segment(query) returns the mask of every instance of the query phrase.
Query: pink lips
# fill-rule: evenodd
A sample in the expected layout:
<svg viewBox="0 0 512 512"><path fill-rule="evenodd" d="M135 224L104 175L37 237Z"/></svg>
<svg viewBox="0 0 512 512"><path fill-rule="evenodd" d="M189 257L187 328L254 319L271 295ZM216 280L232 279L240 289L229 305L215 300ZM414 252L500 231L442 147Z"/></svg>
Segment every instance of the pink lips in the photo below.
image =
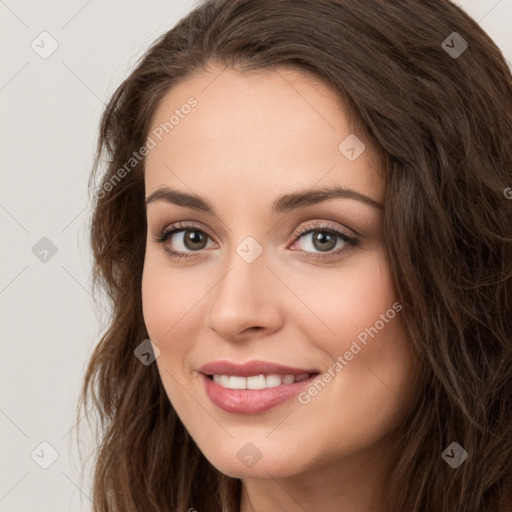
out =
<svg viewBox="0 0 512 512"><path fill-rule="evenodd" d="M213 403L226 412L252 415L264 412L275 406L284 402L297 395L305 388L310 385L312 380L317 377L319 371L315 369L295 368L262 361L251 361L242 365L238 365L227 361L217 361L206 364L199 368L207 396ZM282 384L278 386L258 390L242 389L228 389L215 382L208 376L215 375L224 375L250 377L250 376L262 375L299 375L310 374L307 379L290 384Z"/></svg>

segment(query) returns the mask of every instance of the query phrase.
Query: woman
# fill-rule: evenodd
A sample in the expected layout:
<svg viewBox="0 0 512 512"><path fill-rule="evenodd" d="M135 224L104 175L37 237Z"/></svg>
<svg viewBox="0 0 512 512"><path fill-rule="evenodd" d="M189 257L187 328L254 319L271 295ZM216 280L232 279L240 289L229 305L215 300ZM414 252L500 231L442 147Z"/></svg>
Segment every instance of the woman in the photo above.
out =
<svg viewBox="0 0 512 512"><path fill-rule="evenodd" d="M503 55L482 29L458 7L445 0L228 0L205 1L156 42L111 98L102 119L98 150L91 181L95 201L91 227L95 283L109 294L113 316L89 363L81 399L84 407L92 400L101 421L100 445L95 464L93 499L96 511L311 511L504 512L512 510L512 354L510 336L512 329L512 80ZM104 150L109 164L98 184L95 180Z"/></svg>

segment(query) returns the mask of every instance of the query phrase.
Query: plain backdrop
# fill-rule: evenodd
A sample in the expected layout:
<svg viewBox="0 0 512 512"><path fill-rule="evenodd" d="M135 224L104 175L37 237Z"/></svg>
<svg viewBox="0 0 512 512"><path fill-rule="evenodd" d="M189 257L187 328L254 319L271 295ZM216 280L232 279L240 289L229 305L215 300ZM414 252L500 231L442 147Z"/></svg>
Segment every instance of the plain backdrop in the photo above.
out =
<svg viewBox="0 0 512 512"><path fill-rule="evenodd" d="M1 319L0 390L0 512L48 512L92 510L88 474L83 475L75 446L76 405L86 363L104 327L97 317L102 308L93 302L90 287L91 261L87 228L90 213L87 186L102 108L117 86L152 42L195 6L194 0L101 1L97 0L0 0L0 41L2 52L0 72L1 166L0 210L1 235L0 296ZM512 59L512 0L466 0L457 2L491 35L510 63ZM42 57L57 44L58 48L47 58ZM92 447L84 440L86 453Z"/></svg>

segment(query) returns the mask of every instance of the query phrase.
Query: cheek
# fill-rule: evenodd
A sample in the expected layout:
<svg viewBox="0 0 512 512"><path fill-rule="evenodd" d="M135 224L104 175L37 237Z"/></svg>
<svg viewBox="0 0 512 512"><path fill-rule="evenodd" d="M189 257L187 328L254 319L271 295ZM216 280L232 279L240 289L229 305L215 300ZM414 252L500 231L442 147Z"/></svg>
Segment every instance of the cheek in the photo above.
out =
<svg viewBox="0 0 512 512"><path fill-rule="evenodd" d="M215 281L207 276L196 276L191 278L191 268L180 269L170 267L167 256L156 249L146 251L141 288L143 318L149 337L161 351L156 361L161 380L168 397L179 416L197 414L197 406L184 389L190 386L191 370L186 364L190 359L190 353L194 346L195 340L191 338L197 330L199 319L204 315L205 301L205 294Z"/></svg>
<svg viewBox="0 0 512 512"><path fill-rule="evenodd" d="M353 351L347 345L342 357L346 364L343 368L311 402L310 415L322 415L322 425L328 425L333 440L342 432L344 441L338 454L347 453L378 442L400 424L413 404L415 370L412 353L403 330L401 318L397 316L376 334L369 336L365 345L355 339L360 348ZM320 453L319 462L324 457L329 457L329 453ZM342 351L336 351L332 357L336 357Z"/></svg>
<svg viewBox="0 0 512 512"><path fill-rule="evenodd" d="M391 320L400 314L392 307L397 301L392 277L385 259L383 251L375 250L360 255L355 259L336 269L320 272L317 268L305 273L296 273L294 290L303 300L312 314L296 315L296 320L303 318L302 328L310 334L310 340L335 357L349 349L352 340L359 338L364 341L365 337L371 339L366 330L374 332L375 324L379 332L390 334L396 327ZM317 333L313 336L312 327L317 327Z"/></svg>
<svg viewBox="0 0 512 512"><path fill-rule="evenodd" d="M183 323L179 320L185 317L187 308L183 296L185 292L180 284L174 279L170 282L164 267L153 264L153 257L147 253L143 272L141 292L143 317L149 337L157 346L160 350L160 354L156 361L162 384L169 400L180 417L184 411L188 410L190 404L186 397L180 384L185 382L184 363L186 356L187 337L181 328Z"/></svg>
<svg viewBox="0 0 512 512"><path fill-rule="evenodd" d="M167 257L160 249L156 248L147 250L144 263L141 288L143 316L148 333L153 341L162 343L166 345L173 340L182 340L178 333L183 332L183 327L186 322L186 316L203 295L205 290L197 287L191 282L190 275L187 271L170 267Z"/></svg>
<svg viewBox="0 0 512 512"><path fill-rule="evenodd" d="M174 273L171 280L169 269L160 262L161 257L148 250L145 260L141 288L143 318L149 337L160 349L160 355L157 359L157 364L160 370L164 368L174 373L178 367L182 366L185 344L187 337L183 330L184 322L187 312L197 300L193 295L193 287L187 286L179 280L180 272ZM164 383L168 378L163 374ZM171 353L173 357L169 357Z"/></svg>
<svg viewBox="0 0 512 512"><path fill-rule="evenodd" d="M163 334L172 326L170 315L173 310L170 306L170 300L172 300L172 295L166 289L164 279L159 279L162 275L154 264L152 264L152 258L150 254L146 253L146 255L143 272L141 289L143 318L150 338L159 345L163 338Z"/></svg>
<svg viewBox="0 0 512 512"><path fill-rule="evenodd" d="M392 277L385 260L383 252L368 252L354 267L347 266L338 272L334 278L317 281L313 288L311 278L305 277L302 282L303 290L311 310L317 312L324 325L311 315L308 321L303 321L302 330L309 333L308 337L315 346L329 355L333 360L324 371L326 387L319 386L319 391L312 389L307 407L311 413L317 412L324 425L335 425L347 434L347 443L351 437L355 446L362 436L372 439L391 428L405 411L410 397L411 383L414 376L413 357L404 327ZM318 337L318 325L322 328L323 335ZM354 424L358 424L361 430L353 431ZM337 360L339 365L333 367ZM330 373L325 375L330 367Z"/></svg>

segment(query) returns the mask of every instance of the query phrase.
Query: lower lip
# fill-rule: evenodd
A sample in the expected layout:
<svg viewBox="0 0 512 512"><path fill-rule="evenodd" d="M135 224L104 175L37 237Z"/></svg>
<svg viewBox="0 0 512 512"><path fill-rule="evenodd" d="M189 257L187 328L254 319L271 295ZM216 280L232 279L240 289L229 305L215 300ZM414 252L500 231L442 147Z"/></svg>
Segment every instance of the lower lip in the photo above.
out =
<svg viewBox="0 0 512 512"><path fill-rule="evenodd" d="M291 384L283 384L274 387L257 390L238 390L225 388L212 380L205 375L201 374L207 395L213 403L226 412L250 415L262 413L286 401L299 394L305 388L312 384L311 383L318 375L314 374L307 379Z"/></svg>

